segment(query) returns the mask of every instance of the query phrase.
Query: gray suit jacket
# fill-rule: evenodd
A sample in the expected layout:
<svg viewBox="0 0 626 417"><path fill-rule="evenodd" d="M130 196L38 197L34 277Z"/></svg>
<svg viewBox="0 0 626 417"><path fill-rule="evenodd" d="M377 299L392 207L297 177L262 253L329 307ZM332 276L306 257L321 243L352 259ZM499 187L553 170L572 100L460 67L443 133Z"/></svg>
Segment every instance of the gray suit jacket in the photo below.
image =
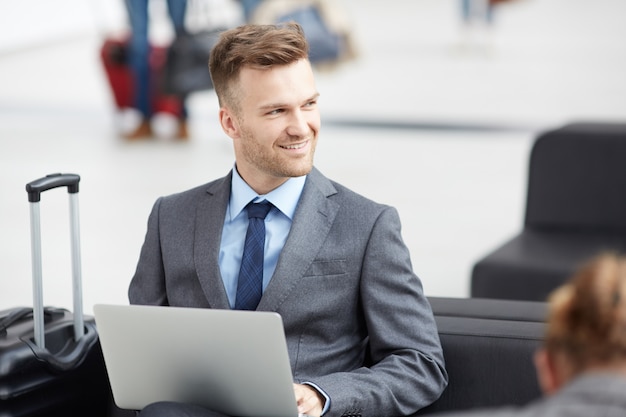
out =
<svg viewBox="0 0 626 417"><path fill-rule="evenodd" d="M375 203L329 180L314 168L307 178L288 237L273 276L257 309L277 312L283 317L294 381L315 383L331 397L331 408L326 416L400 416L409 415L437 399L447 384L442 351L432 312L423 292L421 282L413 272L408 251L401 238L399 217L395 209ZM148 222L148 229L136 271L129 288L130 303L229 309L229 304L219 271L218 256L222 229L231 188L231 173L225 177L191 190L159 199L154 206Z"/></svg>
<svg viewBox="0 0 626 417"><path fill-rule="evenodd" d="M512 407L478 410L467 412L436 414L437 417L622 417L626 416L626 378L622 375L606 373L591 373L579 377L552 396L535 401L527 406L518 408Z"/></svg>

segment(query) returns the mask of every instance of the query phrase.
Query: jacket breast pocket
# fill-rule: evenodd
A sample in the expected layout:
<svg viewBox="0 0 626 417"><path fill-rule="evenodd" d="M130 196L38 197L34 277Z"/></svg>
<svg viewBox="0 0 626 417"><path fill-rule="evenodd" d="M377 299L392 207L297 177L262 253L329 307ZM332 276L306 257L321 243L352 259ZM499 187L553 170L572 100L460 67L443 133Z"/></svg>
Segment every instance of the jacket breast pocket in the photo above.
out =
<svg viewBox="0 0 626 417"><path fill-rule="evenodd" d="M314 261L304 275L304 277L315 277L334 276L343 275L347 273L347 264L346 260L342 259L335 260L318 260Z"/></svg>

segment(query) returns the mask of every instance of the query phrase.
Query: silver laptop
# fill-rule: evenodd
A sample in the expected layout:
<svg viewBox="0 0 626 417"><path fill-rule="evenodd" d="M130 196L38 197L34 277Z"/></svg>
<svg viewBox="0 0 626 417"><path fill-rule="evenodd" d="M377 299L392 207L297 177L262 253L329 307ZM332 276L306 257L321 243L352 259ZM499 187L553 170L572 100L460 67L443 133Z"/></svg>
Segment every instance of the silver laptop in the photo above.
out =
<svg viewBox="0 0 626 417"><path fill-rule="evenodd" d="M110 305L94 305L94 314L115 403L119 408L140 410L150 403L161 401L174 401L200 405L230 416L247 417L298 417L282 319L277 313L148 306Z"/></svg>

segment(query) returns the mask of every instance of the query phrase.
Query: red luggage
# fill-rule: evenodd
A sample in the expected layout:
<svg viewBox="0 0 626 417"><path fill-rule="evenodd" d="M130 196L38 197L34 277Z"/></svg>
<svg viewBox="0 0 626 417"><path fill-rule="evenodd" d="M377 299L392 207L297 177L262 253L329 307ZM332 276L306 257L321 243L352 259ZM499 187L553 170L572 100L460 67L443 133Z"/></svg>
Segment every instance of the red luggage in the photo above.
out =
<svg viewBox="0 0 626 417"><path fill-rule="evenodd" d="M109 38L104 41L100 54L101 58L117 108L122 109L132 107L134 99L133 78L132 72L128 65L128 40ZM163 92L162 79L167 57L167 47L153 46L150 51L151 85L152 114L161 112L169 113L179 117L182 113L182 100L177 96Z"/></svg>

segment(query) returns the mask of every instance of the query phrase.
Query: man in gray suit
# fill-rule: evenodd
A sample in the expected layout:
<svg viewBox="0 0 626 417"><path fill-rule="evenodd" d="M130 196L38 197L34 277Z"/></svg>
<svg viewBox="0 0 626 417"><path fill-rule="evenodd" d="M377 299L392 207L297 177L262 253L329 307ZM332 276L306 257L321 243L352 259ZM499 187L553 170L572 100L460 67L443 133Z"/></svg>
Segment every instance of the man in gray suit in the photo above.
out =
<svg viewBox="0 0 626 417"><path fill-rule="evenodd" d="M442 352L432 312L419 280L412 270L409 253L401 237L399 216L394 208L373 202L326 178L312 164L320 126L318 97L303 31L297 24L277 26L246 25L223 33L211 56L209 66L220 105L219 118L223 130L233 141L236 163L229 175L188 191L158 199L149 218L146 237L135 274L129 288L130 303L225 309L240 308L239 275L248 220L247 207L268 200L272 205L264 221L266 233L258 306L244 308L278 312L283 317L299 412L314 416L409 416L438 398L448 382ZM187 415L192 416L216 416L220 414L184 404L158 403L144 408L141 416Z"/></svg>

